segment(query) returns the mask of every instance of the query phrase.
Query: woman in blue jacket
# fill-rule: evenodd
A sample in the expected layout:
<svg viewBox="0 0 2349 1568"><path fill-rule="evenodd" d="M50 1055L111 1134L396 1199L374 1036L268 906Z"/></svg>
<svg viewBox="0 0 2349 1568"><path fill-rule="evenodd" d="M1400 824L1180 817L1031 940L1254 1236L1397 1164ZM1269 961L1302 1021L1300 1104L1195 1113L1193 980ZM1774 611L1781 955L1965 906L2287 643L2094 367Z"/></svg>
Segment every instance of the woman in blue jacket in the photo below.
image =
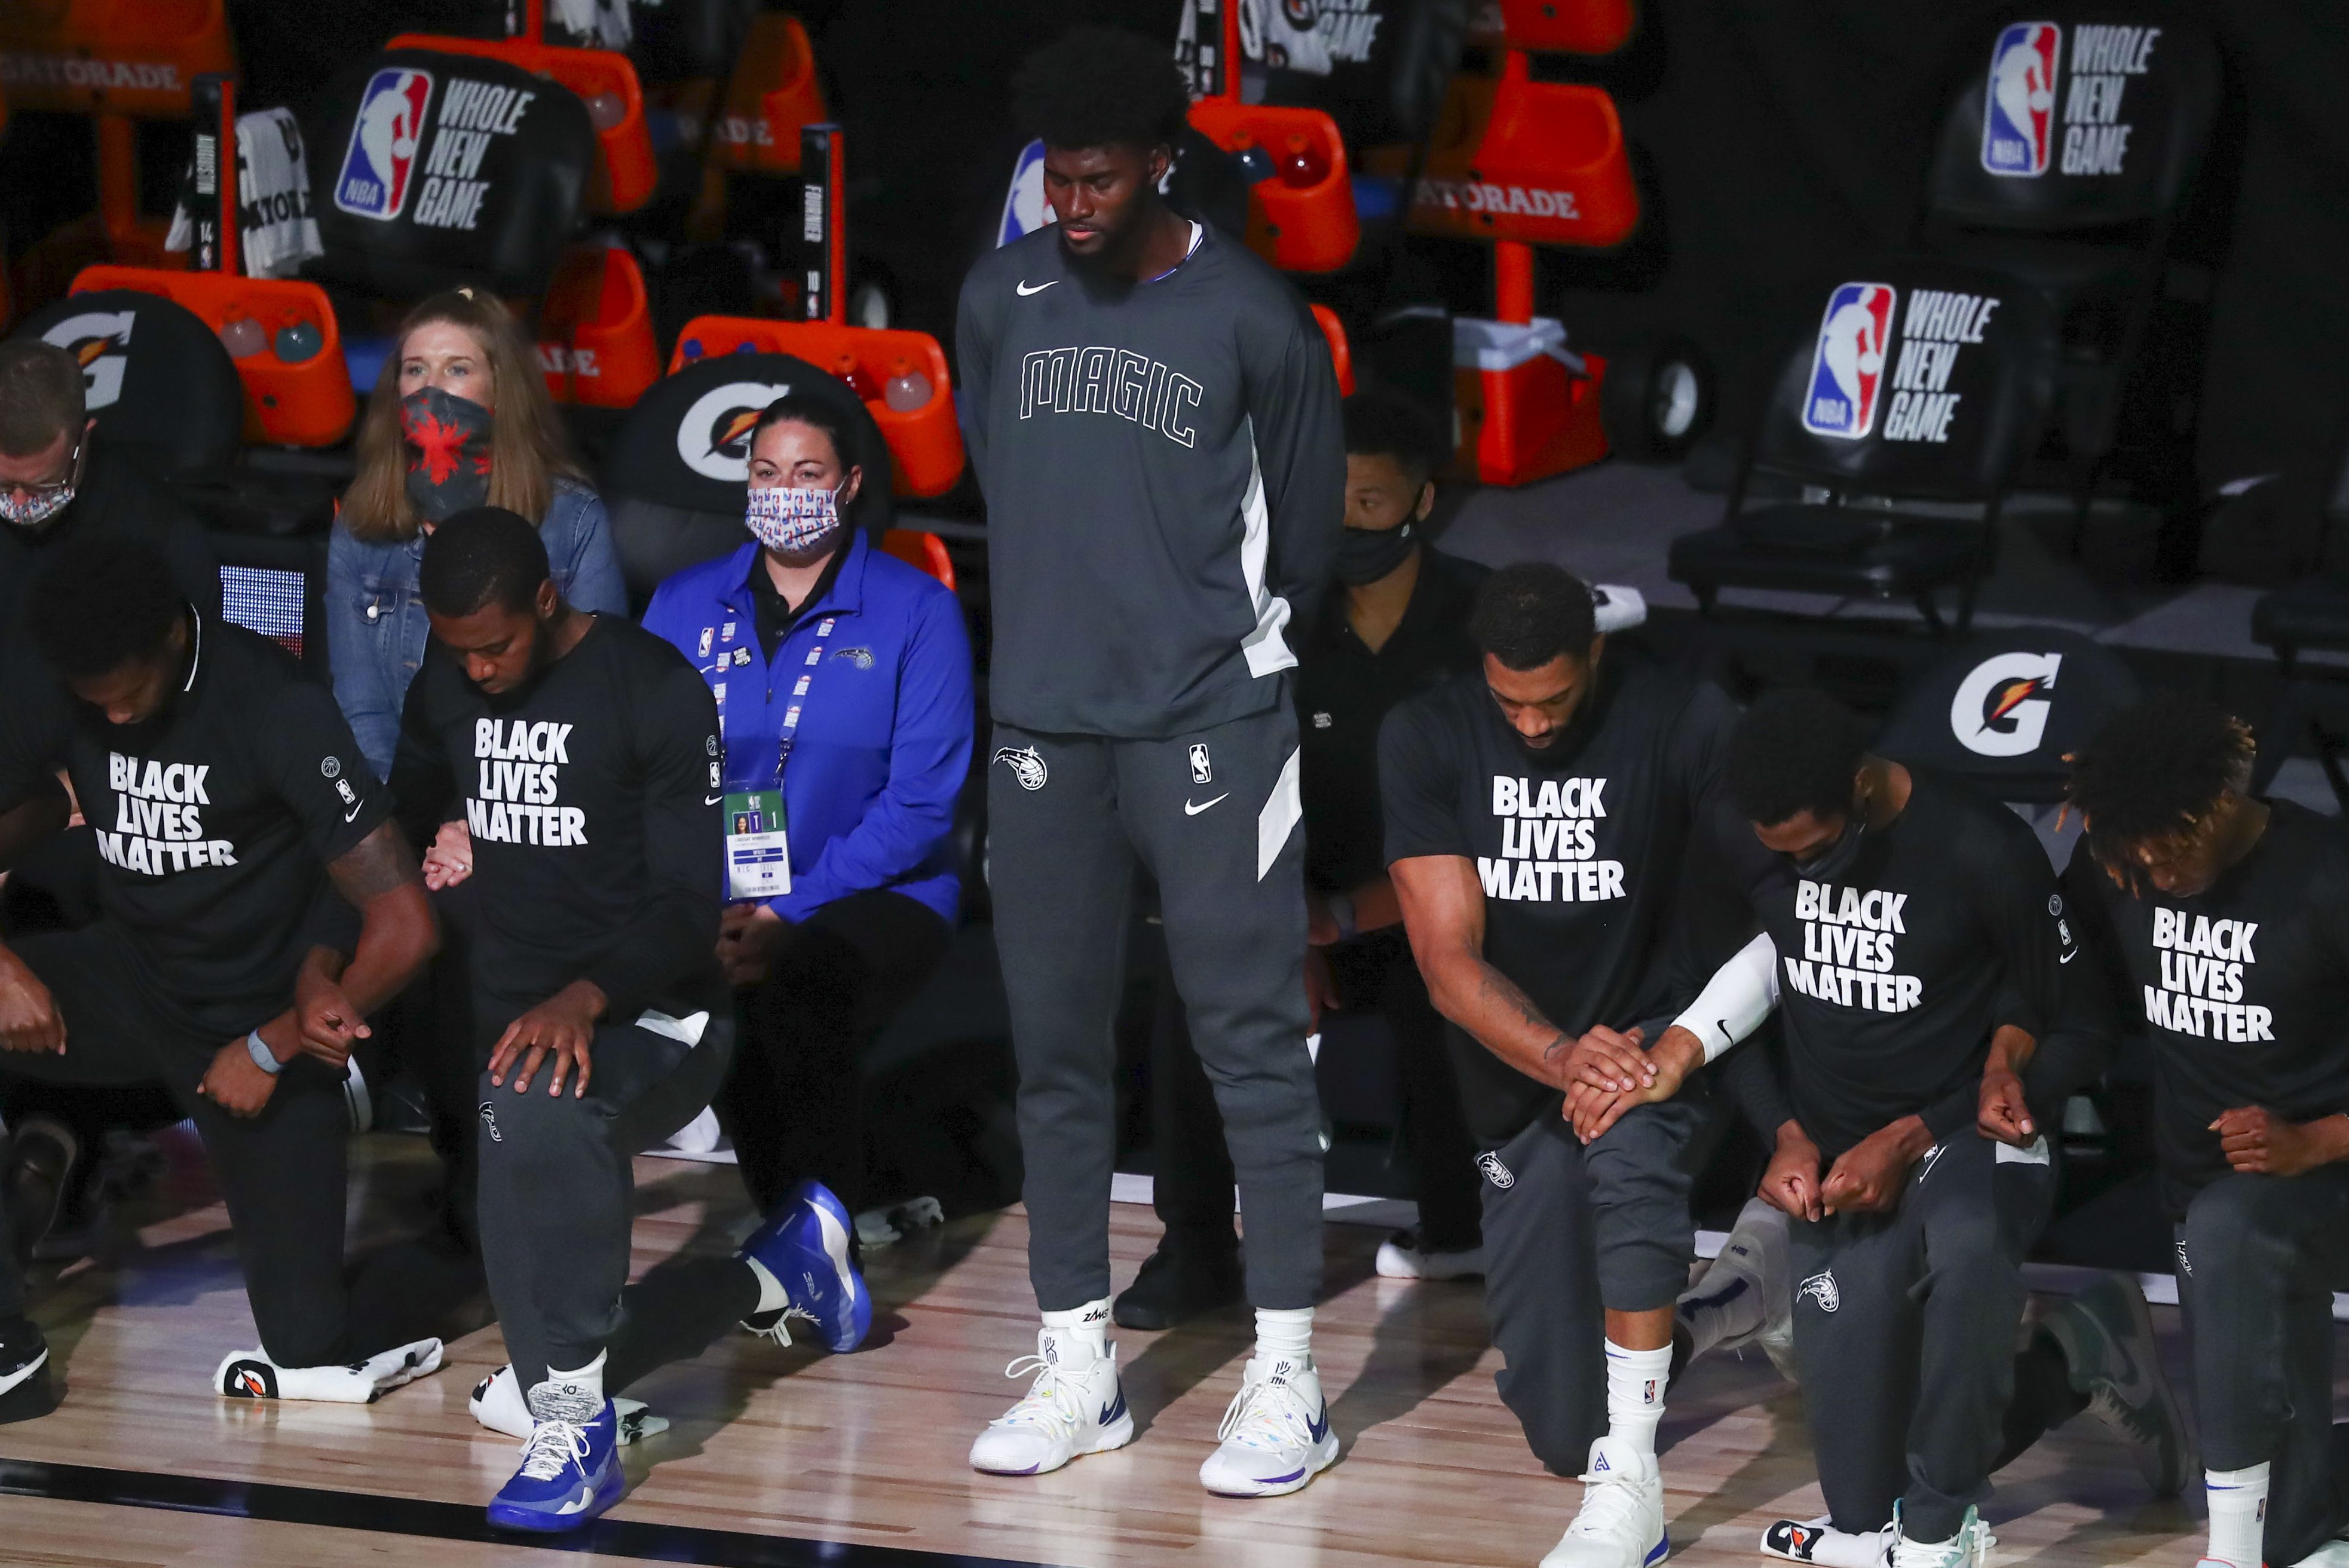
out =
<svg viewBox="0 0 2349 1568"><path fill-rule="evenodd" d="M673 575L657 589L644 621L700 669L719 706L729 852L719 955L739 993L743 1024L736 1061L718 1104L753 1201L770 1207L803 1179L823 1181L854 1212L865 1200L859 1059L881 1027L939 964L958 913L959 887L951 841L956 800L968 773L974 726L970 653L959 603L937 581L881 552L842 519L862 483L835 413L810 398L785 396L763 411L751 436L744 546Z"/></svg>
<svg viewBox="0 0 2349 1568"><path fill-rule="evenodd" d="M572 456L533 352L510 313L494 296L468 287L427 299L409 313L379 376L358 436L356 476L344 499L329 541L326 614L335 694L362 751L378 776L388 777L407 686L422 658L429 629L415 584L425 538L440 520L465 507L493 503L539 523L558 587L571 604L590 612L626 614L626 594L602 504ZM449 842L435 850L440 859L471 859L465 845Z"/></svg>

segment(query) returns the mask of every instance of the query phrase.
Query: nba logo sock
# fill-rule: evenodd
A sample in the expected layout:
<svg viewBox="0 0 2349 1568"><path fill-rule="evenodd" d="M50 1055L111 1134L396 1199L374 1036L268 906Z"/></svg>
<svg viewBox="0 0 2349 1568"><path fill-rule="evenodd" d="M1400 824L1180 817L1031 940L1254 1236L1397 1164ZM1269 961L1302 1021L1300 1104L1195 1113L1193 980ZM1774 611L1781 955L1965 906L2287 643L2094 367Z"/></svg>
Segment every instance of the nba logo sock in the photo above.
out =
<svg viewBox="0 0 2349 1568"><path fill-rule="evenodd" d="M1664 1395L1670 1371L1672 1349L1669 1346L1648 1350L1628 1349L1609 1340L1605 1345L1608 1381L1607 1400L1610 1436L1632 1442L1641 1452L1653 1456L1656 1433L1664 1409Z"/></svg>
<svg viewBox="0 0 2349 1568"><path fill-rule="evenodd" d="M2257 1568L2262 1560L2264 1519L2269 1492L2271 1466L2265 1462L2236 1470L2206 1470L2206 1489L2209 1506L2209 1557L2241 1568Z"/></svg>

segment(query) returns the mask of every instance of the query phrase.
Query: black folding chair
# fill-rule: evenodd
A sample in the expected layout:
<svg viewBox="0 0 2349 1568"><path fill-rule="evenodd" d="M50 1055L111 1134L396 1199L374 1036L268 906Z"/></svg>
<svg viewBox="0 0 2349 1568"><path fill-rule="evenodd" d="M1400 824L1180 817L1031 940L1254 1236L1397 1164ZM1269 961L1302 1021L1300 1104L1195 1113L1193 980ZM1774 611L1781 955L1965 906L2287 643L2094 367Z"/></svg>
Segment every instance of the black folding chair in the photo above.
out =
<svg viewBox="0 0 2349 1568"><path fill-rule="evenodd" d="M2349 442L2345 446L2321 512L2315 570L2303 581L2260 596L2251 608L2251 636L2272 651L2278 663L2278 686L2273 707L2261 730L2253 788L2264 792L2302 735L2309 740L2336 797L2349 810L2349 769L2344 769L2344 756L2349 742L2319 721L2315 712L2324 686L2349 683L2349 662L2302 662L2305 652L2349 655L2349 583L2328 566L2327 552L2334 528L2349 526Z"/></svg>
<svg viewBox="0 0 2349 1568"><path fill-rule="evenodd" d="M2025 440L2043 423L2056 367L2053 311L2039 292L1996 273L1924 258L1908 258L1856 268L1846 282L1816 293L1802 332L1768 366L1768 392L1757 399L1722 525L1673 541L1669 574L1692 589L1706 616L1716 614L1723 589L1778 591L1913 603L1934 634L1967 631ZM1755 480L1779 480L1778 491L1799 490L1799 499L1755 500Z"/></svg>
<svg viewBox="0 0 2349 1568"><path fill-rule="evenodd" d="M2064 480L2075 505L2075 552L2096 483L2123 431L2121 415L2132 378L2148 366L2147 331L2164 300L2194 308L2209 298L2209 272L2170 258L2172 236L2212 134L2222 87L2219 53L2207 29L2157 1L2132 8L2054 5L2027 12L2054 20L2008 22L1990 31L1963 67L1962 85L1944 116L1929 173L1917 243L1926 253L2003 271L2043 292L2057 312L2063 340L2054 417L2064 438ZM2175 466L2190 448L2191 387L2132 400L2133 429L2156 462ZM2176 356L2189 377L2199 354Z"/></svg>

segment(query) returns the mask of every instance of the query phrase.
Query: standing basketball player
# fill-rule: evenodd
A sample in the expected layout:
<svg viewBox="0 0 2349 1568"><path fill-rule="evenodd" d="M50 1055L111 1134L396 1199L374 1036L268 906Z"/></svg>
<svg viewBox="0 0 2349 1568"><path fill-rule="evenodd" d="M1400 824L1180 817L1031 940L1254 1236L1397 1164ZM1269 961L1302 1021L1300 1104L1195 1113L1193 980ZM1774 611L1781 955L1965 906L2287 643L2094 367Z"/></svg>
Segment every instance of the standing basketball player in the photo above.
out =
<svg viewBox="0 0 2349 1568"><path fill-rule="evenodd" d="M2068 878L2087 947L2116 965L2113 1011L2150 1035L2156 1063L2155 1132L2164 1202L2176 1229L2178 1286L2190 1320L2209 1520L2208 1563L2230 1568L2349 1568L2349 1429L2333 1423L2333 1295L2349 1244L2349 845L2338 821L2244 792L2254 755L2251 731L2215 706L2168 695L2116 716L2075 763L2071 795L2090 825Z"/></svg>
<svg viewBox="0 0 2349 1568"><path fill-rule="evenodd" d="M730 1322L775 1332L790 1312L812 1319L833 1351L853 1349L869 1326L870 1302L848 1256L849 1218L829 1191L803 1182L731 1258L678 1259L628 1289L634 1155L666 1140L709 1105L730 1058L733 1008L717 963L722 795L715 706L698 675L675 648L627 621L575 611L560 597L538 530L516 513L488 506L450 515L426 542L418 579L435 639L408 693L391 786L411 833L461 816L471 832L478 910L471 1025L479 1077L480 1210L483 1258L518 1388L533 1422L521 1468L489 1507L492 1523L541 1532L575 1529L609 1508L624 1491L614 1393L661 1362L695 1354Z"/></svg>
<svg viewBox="0 0 2349 1568"><path fill-rule="evenodd" d="M2062 975L2076 956L2045 855L2019 818L1957 786L1867 752L1857 718L1815 690L1766 696L1740 720L1725 767L1739 820L1711 829L1763 934L1720 972L1659 1045L1693 1038L1723 1050L1776 1006L1783 1010L1794 1117L1780 1128L1762 1195L1790 1214L1795 1347L1823 1490L1837 1532L1891 1535L1891 1568L1980 1568L1988 1544L1975 1505L1993 1470L2060 1421L2086 1408L2130 1439L2156 1491L2175 1491L2187 1464L2184 1437L2135 1287L2087 1291L2067 1302L2019 1358L2011 1350L2026 1295L2020 1265L2053 1206L2053 1153L2019 1093L2040 1044L2066 1017ZM2014 1085L2016 1102L1996 1117L1999 1085Z"/></svg>
<svg viewBox="0 0 2349 1568"><path fill-rule="evenodd" d="M1045 144L1044 189L1059 222L981 260L961 293L958 347L974 462L988 502L995 616L989 877L1017 1053L1032 1280L1044 1324L1030 1392L976 1440L970 1462L980 1470L1033 1474L1129 1441L1133 1432L1106 1335L1111 1312L1107 1221L1114 1140L1112 1028L1136 859L1156 878L1173 975L1216 1096L1246 1214L1245 1269L1258 1344L1201 1480L1217 1492L1262 1496L1297 1490L1337 1457L1309 1337L1319 1282L1323 1129L1309 1052L1298 741L1288 686L1296 614L1319 603L1342 519L1344 460L1335 381L1326 345L1296 293L1245 248L1171 210L1160 195L1189 96L1164 46L1120 31L1077 30L1030 58L1016 83L1019 111Z"/></svg>

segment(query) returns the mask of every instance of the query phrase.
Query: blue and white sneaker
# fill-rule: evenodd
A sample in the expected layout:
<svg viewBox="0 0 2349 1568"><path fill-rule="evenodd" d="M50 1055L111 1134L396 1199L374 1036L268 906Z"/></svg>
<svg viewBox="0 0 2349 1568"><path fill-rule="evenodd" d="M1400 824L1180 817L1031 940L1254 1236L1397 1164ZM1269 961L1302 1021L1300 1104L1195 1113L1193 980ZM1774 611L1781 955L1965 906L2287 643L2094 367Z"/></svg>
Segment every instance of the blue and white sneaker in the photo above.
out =
<svg viewBox="0 0 2349 1568"><path fill-rule="evenodd" d="M617 1456L616 1422L613 1406L577 1384L550 1380L533 1387L527 1402L537 1424L523 1448L523 1465L487 1507L489 1523L503 1528L541 1532L559 1532L576 1529L602 1514L620 1500L626 1485Z"/></svg>
<svg viewBox="0 0 2349 1568"><path fill-rule="evenodd" d="M850 1252L854 1222L836 1195L818 1181L804 1181L792 1191L742 1245L741 1255L754 1260L781 1284L789 1300L782 1309L743 1321L745 1328L791 1345L785 1320L795 1315L811 1323L832 1352L841 1355L854 1350L869 1331L872 1315L871 1295Z"/></svg>
<svg viewBox="0 0 2349 1568"><path fill-rule="evenodd" d="M1340 1441L1330 1428L1327 1404L1311 1358L1266 1360L1258 1356L1248 1362L1241 1387L1219 1427L1219 1446L1200 1467L1200 1480L1209 1491L1226 1496L1266 1497L1297 1491L1339 1458Z"/></svg>
<svg viewBox="0 0 2349 1568"><path fill-rule="evenodd" d="M1037 1475L1058 1470L1076 1457L1115 1449L1133 1440L1134 1424L1118 1377L1115 1346L1105 1343L1096 1352L1085 1333L1047 1327L1039 1331L1038 1354L1015 1360L1005 1369L1008 1377L1033 1376L1028 1393L979 1433L969 1453L969 1464L978 1471L1008 1475Z"/></svg>
<svg viewBox="0 0 2349 1568"><path fill-rule="evenodd" d="M1593 1442L1587 1471L1579 1478L1586 1488L1579 1511L1557 1545L1541 1561L1540 1568L1643 1568L1660 1563L1669 1553L1670 1545L1663 1515L1662 1490L1656 1458L1630 1441L1610 1434Z"/></svg>

